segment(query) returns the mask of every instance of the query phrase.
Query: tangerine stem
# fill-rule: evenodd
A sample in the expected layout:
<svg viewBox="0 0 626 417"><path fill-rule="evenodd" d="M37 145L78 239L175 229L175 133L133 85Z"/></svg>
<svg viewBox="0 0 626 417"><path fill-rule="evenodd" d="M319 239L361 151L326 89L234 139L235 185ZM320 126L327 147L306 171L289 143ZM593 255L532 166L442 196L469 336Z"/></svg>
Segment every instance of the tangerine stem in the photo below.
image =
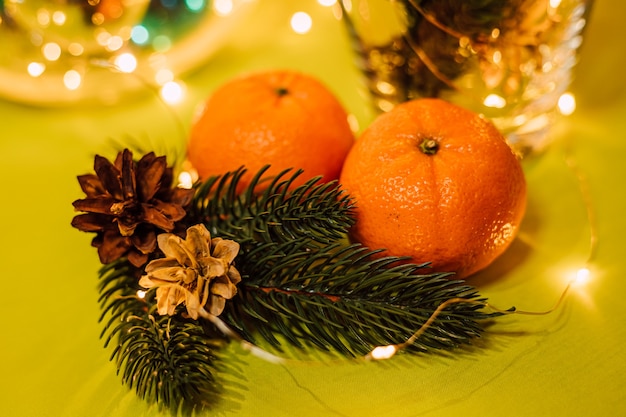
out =
<svg viewBox="0 0 626 417"><path fill-rule="evenodd" d="M284 96L288 94L289 93L289 89L286 87L277 87L275 91L278 96Z"/></svg>
<svg viewBox="0 0 626 417"><path fill-rule="evenodd" d="M419 146L421 151L425 154L428 155L434 155L438 152L439 148L439 143L435 139L428 137L430 138L424 138L420 144Z"/></svg>

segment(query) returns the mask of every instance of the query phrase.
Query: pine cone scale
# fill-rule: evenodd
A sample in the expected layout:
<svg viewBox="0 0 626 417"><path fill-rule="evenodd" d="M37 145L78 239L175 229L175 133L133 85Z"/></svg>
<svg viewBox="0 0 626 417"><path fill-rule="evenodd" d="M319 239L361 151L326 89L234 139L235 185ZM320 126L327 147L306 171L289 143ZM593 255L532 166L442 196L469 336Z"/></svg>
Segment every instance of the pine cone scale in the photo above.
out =
<svg viewBox="0 0 626 417"><path fill-rule="evenodd" d="M102 264L107 264L116 260L123 256L130 249L132 245L129 238L121 236L115 231L108 230L103 233L98 235L92 240L92 245L97 247L100 260Z"/></svg>
<svg viewBox="0 0 626 417"><path fill-rule="evenodd" d="M75 216L72 220L71 225L76 228L83 231L88 232L99 232L104 230L103 216L99 214L91 213L86 213Z"/></svg>
<svg viewBox="0 0 626 417"><path fill-rule="evenodd" d="M121 178L121 182L122 194L123 200L131 200L135 198L136 192L136 185L135 164L132 158L132 154L129 150L125 149L123 152L122 163Z"/></svg>
<svg viewBox="0 0 626 417"><path fill-rule="evenodd" d="M73 205L76 210L81 211L103 214L108 215L119 214L114 212L119 210L114 207L119 202L113 198L106 196L103 197L99 197L89 198L73 201Z"/></svg>
<svg viewBox="0 0 626 417"><path fill-rule="evenodd" d="M99 155L96 155L94 161L94 169L98 178L102 184L107 193L118 200L122 200L121 175L119 170L105 158Z"/></svg>
<svg viewBox="0 0 626 417"><path fill-rule="evenodd" d="M165 157L155 157L154 153L151 153L144 156L137 164L137 192L141 201L150 201L160 189L160 183L165 179L164 177L167 167Z"/></svg>
<svg viewBox="0 0 626 417"><path fill-rule="evenodd" d="M142 233L136 233L131 237L131 241L134 247L138 249L141 253L146 254L150 254L155 250L157 246L157 241L156 234L153 230L149 230Z"/></svg>
<svg viewBox="0 0 626 417"><path fill-rule="evenodd" d="M102 195L106 195L107 192L97 175L91 174L85 174L77 177L79 183L82 191L89 197L96 197Z"/></svg>

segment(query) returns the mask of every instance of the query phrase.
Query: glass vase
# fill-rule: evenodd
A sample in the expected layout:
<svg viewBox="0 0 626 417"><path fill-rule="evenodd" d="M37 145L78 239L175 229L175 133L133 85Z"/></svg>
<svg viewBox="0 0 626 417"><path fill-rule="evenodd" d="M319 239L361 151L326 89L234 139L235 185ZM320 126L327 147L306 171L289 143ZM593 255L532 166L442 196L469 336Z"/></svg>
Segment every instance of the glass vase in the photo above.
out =
<svg viewBox="0 0 626 417"><path fill-rule="evenodd" d="M548 132L558 114L570 112L567 93L593 0L342 0L344 20L350 32L376 110L383 112L406 100L425 97L439 97L473 110L491 119L515 149L523 155L541 150L549 141Z"/></svg>

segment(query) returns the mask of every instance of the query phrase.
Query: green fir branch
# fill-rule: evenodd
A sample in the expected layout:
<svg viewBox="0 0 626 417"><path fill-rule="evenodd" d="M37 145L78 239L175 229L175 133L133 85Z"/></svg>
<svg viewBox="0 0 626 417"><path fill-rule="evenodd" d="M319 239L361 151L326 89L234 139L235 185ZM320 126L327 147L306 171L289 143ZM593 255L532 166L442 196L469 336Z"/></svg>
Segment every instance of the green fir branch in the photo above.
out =
<svg viewBox="0 0 626 417"><path fill-rule="evenodd" d="M229 306L223 319L252 340L259 335L272 346L280 350L282 342L277 335L296 347L315 347L325 350L333 350L350 357L364 355L377 346L402 343L424 324L440 304L452 298L461 298L474 302L452 304L436 320L411 348L414 352L436 349L448 349L469 343L483 332L480 321L495 316L481 310L480 297L477 290L461 281L451 279L449 273L429 273L426 265L398 264L399 257L378 258L375 253L359 245L347 245L340 242L311 251L305 244L263 244L242 258L238 268L245 276L238 295Z"/></svg>
<svg viewBox="0 0 626 417"><path fill-rule="evenodd" d="M346 242L348 230L354 223L351 199L333 182L322 185L316 177L299 187L290 187L300 172L290 175L286 170L266 184L261 184L265 168L257 174L249 187L240 194L236 192L243 170L211 179L199 185L187 221L204 223L214 236L231 238L242 245L236 264L243 277L237 296L227 303L227 309L222 318L249 340L256 341L259 335L272 346L280 350L281 338L299 348L313 346L325 350L334 350L350 357L364 354L376 346L402 342L421 326L441 303L452 298L462 298L474 301L482 300L475 289L460 281L453 280L450 273L430 273L426 265L399 264L400 258L380 258L375 251ZM478 303L459 303L449 307L414 345L414 350L445 349L468 343L482 332L478 321L492 316L481 311ZM263 185L262 192L256 192Z"/></svg>
<svg viewBox="0 0 626 417"><path fill-rule="evenodd" d="M253 178L249 186L242 193L237 193L237 187L245 170L241 169L224 175L210 178L198 186L186 221L189 225L203 223L212 235L236 240L243 247L260 242L275 243L303 241L314 246L331 243L345 237L345 233L354 223L352 202L347 194L338 187L336 182L320 183L317 177L298 187L293 186L294 180L300 176L303 172L286 170L269 180L263 176L269 167L265 166Z"/></svg>
<svg viewBox="0 0 626 417"><path fill-rule="evenodd" d="M225 344L223 336L213 329L193 320L184 319L181 315L171 316L161 316L156 313L156 305L153 292L147 292L144 298L137 297L139 270L123 259L103 267L100 272L100 298L102 313L100 320L105 325L101 335L105 340L105 346L113 345L111 360L115 362L123 383L136 391L137 396L150 403L155 402L161 407L170 409L173 414L189 414L195 409L212 408L220 398L225 388L216 374L228 370L229 374L237 375L237 370L220 360L219 352Z"/></svg>

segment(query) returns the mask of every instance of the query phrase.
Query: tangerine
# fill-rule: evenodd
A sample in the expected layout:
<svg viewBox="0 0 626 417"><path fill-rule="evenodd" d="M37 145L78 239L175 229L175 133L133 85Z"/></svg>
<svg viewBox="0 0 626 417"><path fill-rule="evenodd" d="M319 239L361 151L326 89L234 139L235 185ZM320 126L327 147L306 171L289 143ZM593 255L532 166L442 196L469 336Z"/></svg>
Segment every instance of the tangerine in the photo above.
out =
<svg viewBox="0 0 626 417"><path fill-rule="evenodd" d="M340 179L341 184L355 200L356 223L350 233L351 238L373 249L384 248L387 255L411 257L411 262L430 262L434 271L455 271L458 277L464 278L486 267L506 249L517 234L526 206L526 182L520 161L495 126L484 118L470 111L440 99L417 99L400 104L389 112L379 116L359 137L346 159Z"/></svg>
<svg viewBox="0 0 626 417"><path fill-rule="evenodd" d="M214 91L204 104L199 116L193 123L187 148L188 158L201 178L233 171L244 165L248 170L239 183L241 188L245 187L253 176L265 165L272 165L265 175L275 175L288 168L303 169L303 173L294 181L293 186L300 185L315 176L322 176L322 181L338 180L343 162L354 141L354 135L349 125L347 113L338 99L328 88L313 76L291 70L271 70L246 75L230 80Z"/></svg>

